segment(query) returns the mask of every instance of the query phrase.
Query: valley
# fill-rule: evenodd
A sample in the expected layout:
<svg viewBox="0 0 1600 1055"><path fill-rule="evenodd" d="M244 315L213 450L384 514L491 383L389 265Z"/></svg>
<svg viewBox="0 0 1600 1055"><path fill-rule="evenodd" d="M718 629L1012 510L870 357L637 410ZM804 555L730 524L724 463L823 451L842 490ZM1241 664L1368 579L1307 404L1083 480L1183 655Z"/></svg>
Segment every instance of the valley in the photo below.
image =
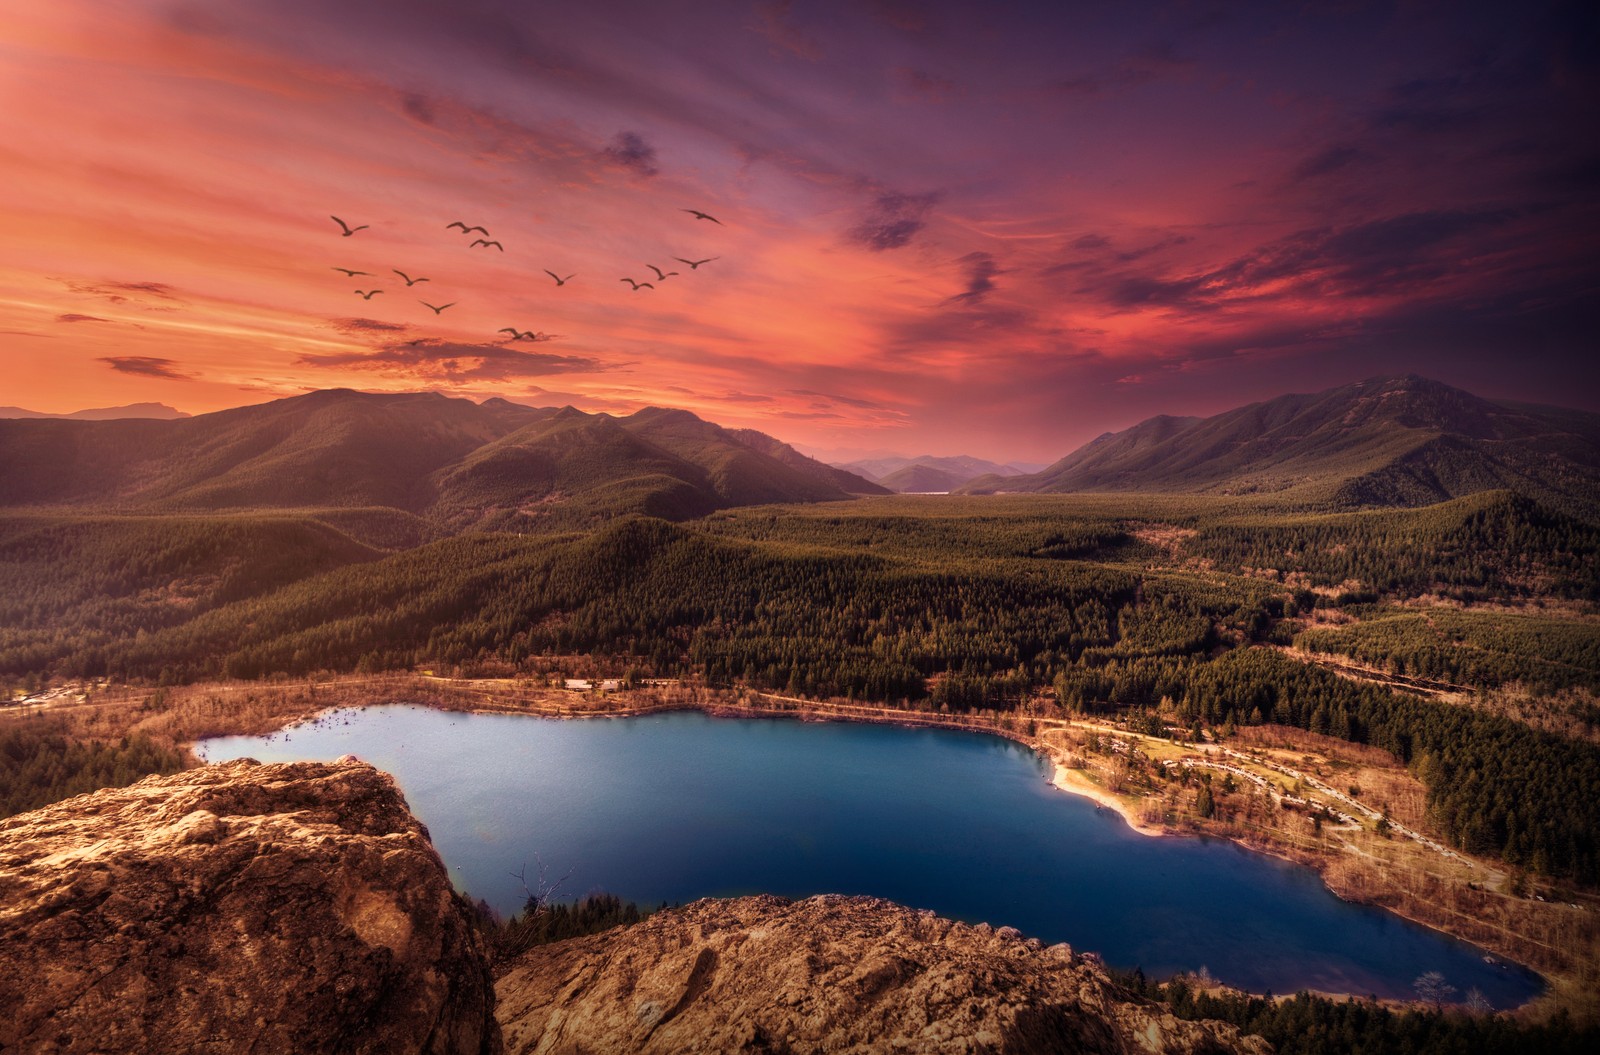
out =
<svg viewBox="0 0 1600 1055"><path fill-rule="evenodd" d="M196 764L190 746L210 736L268 733L332 709L397 702L551 717L623 716L679 711L969 729L1017 740L1052 762L1057 783L1114 809L1139 831L1221 837L1316 870L1340 897L1385 908L1541 972L1552 987L1527 1012L1596 1018L1600 900L1600 533L1585 486L1554 500L1542 488L1491 487L1421 504L1347 503L1331 490L1093 492L1065 494L890 495L759 434L733 432L674 411L623 418L338 392L175 422L0 422L0 442L25 453L63 428L84 430L52 471L0 477L0 688L9 700L0 737L12 765L0 798L8 812ZM106 426L192 430L150 442L160 457ZM101 476L114 448L129 479L108 499ZM396 461L372 456L388 444L410 452Z"/></svg>

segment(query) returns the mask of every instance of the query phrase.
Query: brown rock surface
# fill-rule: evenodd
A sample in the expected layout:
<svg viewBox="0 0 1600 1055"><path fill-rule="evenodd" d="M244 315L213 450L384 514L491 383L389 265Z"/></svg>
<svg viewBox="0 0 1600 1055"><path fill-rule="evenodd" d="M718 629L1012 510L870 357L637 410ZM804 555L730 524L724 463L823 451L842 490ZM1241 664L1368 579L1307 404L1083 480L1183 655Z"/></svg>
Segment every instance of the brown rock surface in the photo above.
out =
<svg viewBox="0 0 1600 1055"><path fill-rule="evenodd" d="M334 764L233 762L85 795L0 822L0 1052L327 1052L489 1053L499 1050L491 981L477 936L424 827L413 818L391 777L348 758Z"/></svg>
<svg viewBox="0 0 1600 1055"><path fill-rule="evenodd" d="M1154 1005L1138 1003L1114 986L1099 967L1062 945L1047 948L1008 929L969 926L876 899L824 895L797 902L763 896L721 901L708 900L656 915L636 926L532 949L515 959L497 982L500 1018L508 1054L607 1055L614 1053L849 1053L1268 1052L1261 1037L1241 1038L1231 1025L1180 1021Z"/></svg>

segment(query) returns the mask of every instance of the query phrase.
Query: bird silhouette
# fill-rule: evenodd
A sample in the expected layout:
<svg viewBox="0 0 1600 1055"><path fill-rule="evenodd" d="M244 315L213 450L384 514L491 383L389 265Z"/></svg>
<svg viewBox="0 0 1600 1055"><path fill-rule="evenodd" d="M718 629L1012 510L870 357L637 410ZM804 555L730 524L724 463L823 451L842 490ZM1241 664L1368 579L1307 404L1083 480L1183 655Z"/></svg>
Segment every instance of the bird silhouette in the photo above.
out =
<svg viewBox="0 0 1600 1055"><path fill-rule="evenodd" d="M481 245L486 247L493 246L503 252L503 245L497 240L478 239L470 244L469 248Z"/></svg>
<svg viewBox="0 0 1600 1055"><path fill-rule="evenodd" d="M330 269L344 273L348 277L366 276L370 278L370 273L341 267L334 267Z"/></svg>
<svg viewBox="0 0 1600 1055"><path fill-rule="evenodd" d="M659 281L664 281L666 277L678 275L678 272L665 272L651 263L648 267L655 272Z"/></svg>
<svg viewBox="0 0 1600 1055"><path fill-rule="evenodd" d="M393 273L403 278L406 283L408 288L418 283L430 281L427 277L419 277L414 279L410 277L404 272L397 269L392 269Z"/></svg>
<svg viewBox="0 0 1600 1055"><path fill-rule="evenodd" d="M479 226L469 226L460 221L456 221L448 225L446 229L460 228L463 234L469 234L475 232L481 232L486 238L489 233L486 228Z"/></svg>
<svg viewBox="0 0 1600 1055"><path fill-rule="evenodd" d="M406 342L405 347L414 347L419 346L425 343L427 339L417 339Z"/></svg>
<svg viewBox="0 0 1600 1055"><path fill-rule="evenodd" d="M498 332L507 333L511 334L510 340L514 341L527 340L538 341L539 335L533 331L519 331L513 328L501 328Z"/></svg>
<svg viewBox="0 0 1600 1055"><path fill-rule="evenodd" d="M550 275L554 279L557 286L563 286L566 282L575 277L575 275L569 275L564 278L560 277L554 272L544 268L546 274Z"/></svg>
<svg viewBox="0 0 1600 1055"><path fill-rule="evenodd" d="M364 224L352 228L338 217L330 214L330 218L334 220L342 228L343 236L349 237L360 230L367 229L371 225Z"/></svg>
<svg viewBox="0 0 1600 1055"><path fill-rule="evenodd" d="M630 278L625 277L619 280L623 282L629 283L635 292L642 288L654 289L653 283L645 282L638 282Z"/></svg>
<svg viewBox="0 0 1600 1055"><path fill-rule="evenodd" d="M452 306L457 302L451 302L441 306L437 306L419 300L420 303L429 308L437 315L442 314L442 311Z"/></svg>
<svg viewBox="0 0 1600 1055"><path fill-rule="evenodd" d="M354 292L362 296L364 300L370 300L373 295L380 294L385 291L379 289L368 291L355 290Z"/></svg>
<svg viewBox="0 0 1600 1055"><path fill-rule="evenodd" d="M704 212L693 209L681 209L681 211L692 214L696 219L708 220L719 225L722 223L714 217Z"/></svg>
<svg viewBox="0 0 1600 1055"><path fill-rule="evenodd" d="M721 258L719 257L713 257L696 261L683 258L672 258L680 262L685 263L691 267L691 270L695 270L701 265Z"/></svg>

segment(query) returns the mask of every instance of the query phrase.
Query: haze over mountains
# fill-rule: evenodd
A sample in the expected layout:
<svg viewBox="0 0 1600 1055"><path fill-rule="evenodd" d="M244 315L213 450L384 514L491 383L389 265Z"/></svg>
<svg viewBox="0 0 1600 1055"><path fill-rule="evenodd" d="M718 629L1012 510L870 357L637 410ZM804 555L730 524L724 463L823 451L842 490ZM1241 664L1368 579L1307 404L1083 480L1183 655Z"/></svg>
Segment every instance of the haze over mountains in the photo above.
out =
<svg viewBox="0 0 1600 1055"><path fill-rule="evenodd" d="M493 398L480 404L431 393L386 395L332 390L180 420L65 421L0 420L0 505L164 510L386 506L444 521L454 527L512 527L529 520L575 519L633 511L677 520L736 505L845 499L852 494L888 493L881 487L812 460L761 433L728 431L684 411L648 408L623 419L566 408L532 408Z"/></svg>
<svg viewBox="0 0 1600 1055"><path fill-rule="evenodd" d="M948 492L968 481L987 475L1006 477L1021 475L1044 467L1035 465L1001 464L967 455L945 456L924 455L913 457L892 455L865 459L839 464L840 468L870 480L898 493L931 493Z"/></svg>
<svg viewBox="0 0 1600 1055"><path fill-rule="evenodd" d="M1342 507L1423 505L1486 490L1511 489L1567 507L1600 508L1600 414L1543 406L1493 402L1430 379L1409 376L1371 379L1317 393L1286 395L1205 418L1157 416L1120 432L1106 433L1034 475L979 477L961 488L966 493L1152 492L1238 494L1270 493Z"/></svg>
<svg viewBox="0 0 1600 1055"><path fill-rule="evenodd" d="M0 419L59 419L82 420L111 420L128 418L171 419L188 418L189 414L161 403L142 402L113 407L88 409L67 413L40 412L12 406L0 406Z"/></svg>

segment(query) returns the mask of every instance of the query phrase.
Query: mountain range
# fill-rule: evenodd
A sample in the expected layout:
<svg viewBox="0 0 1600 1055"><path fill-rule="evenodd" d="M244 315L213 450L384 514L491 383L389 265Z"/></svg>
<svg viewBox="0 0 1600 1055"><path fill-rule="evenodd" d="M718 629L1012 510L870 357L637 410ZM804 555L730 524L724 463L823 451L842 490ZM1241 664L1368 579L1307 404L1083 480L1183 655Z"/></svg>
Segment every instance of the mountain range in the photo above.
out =
<svg viewBox="0 0 1600 1055"><path fill-rule="evenodd" d="M40 419L107 420L131 418L147 418L167 420L190 417L187 413L161 403L143 402L114 407L89 409L66 413L52 413L35 411L13 406L0 406L0 419Z"/></svg>
<svg viewBox="0 0 1600 1055"><path fill-rule="evenodd" d="M1545 406L1491 401L1427 378L1409 376L1371 379L1311 394L1286 395L1204 418L1159 415L1122 431L1103 435L1035 474L979 477L960 488L966 493L1152 492L1234 494L1266 493L1343 508L1424 505L1486 490L1510 489L1571 509L1600 509L1600 414Z"/></svg>
<svg viewBox="0 0 1600 1055"><path fill-rule="evenodd" d="M838 467L822 463L761 432L723 428L683 410L649 407L623 418L563 408L533 408L494 397L479 403L434 393L372 394L334 389L192 417L101 420L0 419L0 507L45 507L140 512L382 507L406 512L447 530L579 525L628 511L681 521L734 506L835 500L900 491L986 493L1144 492L1272 495L1321 507L1417 506L1487 490L1510 489L1587 517L1600 512L1600 413L1491 401L1435 381L1408 376L1372 379L1312 394L1286 395L1208 417L1159 416L1098 438L1036 473L971 457L877 458Z"/></svg>
<svg viewBox="0 0 1600 1055"><path fill-rule="evenodd" d="M839 464L839 468L860 476L898 493L931 493L948 492L971 480L988 475L1004 477L1022 475L1043 467L1002 464L966 455L950 456L921 455L914 457L887 455Z"/></svg>
<svg viewBox="0 0 1600 1055"><path fill-rule="evenodd" d="M430 517L455 527L513 527L533 521L578 521L629 511L681 520L739 504L841 500L856 494L886 494L885 488L810 459L763 433L723 429L682 410L647 408L622 419L565 408L533 408L495 398L479 403L435 394L375 394L330 390L178 420L0 420L0 506L88 507L129 511L384 506Z"/></svg>

